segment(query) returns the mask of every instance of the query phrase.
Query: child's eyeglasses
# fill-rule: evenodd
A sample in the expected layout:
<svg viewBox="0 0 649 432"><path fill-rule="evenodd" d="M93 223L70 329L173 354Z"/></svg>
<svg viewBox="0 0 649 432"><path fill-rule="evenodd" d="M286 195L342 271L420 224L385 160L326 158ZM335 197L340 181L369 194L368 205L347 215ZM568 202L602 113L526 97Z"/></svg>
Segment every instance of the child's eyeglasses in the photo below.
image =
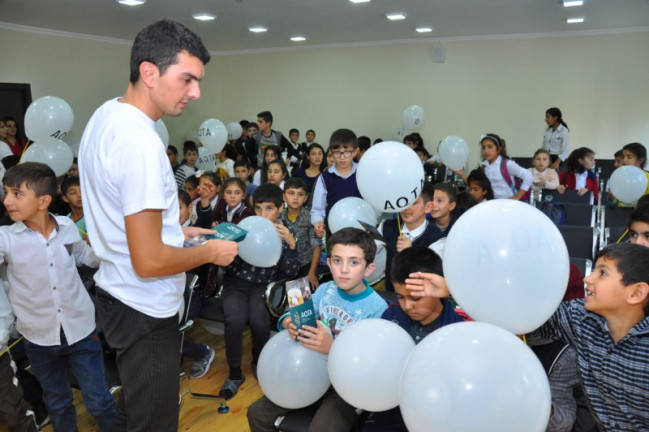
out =
<svg viewBox="0 0 649 432"><path fill-rule="evenodd" d="M338 159L344 156L346 158L350 158L353 153L353 151L346 150L348 151L336 151L332 152L333 157Z"/></svg>

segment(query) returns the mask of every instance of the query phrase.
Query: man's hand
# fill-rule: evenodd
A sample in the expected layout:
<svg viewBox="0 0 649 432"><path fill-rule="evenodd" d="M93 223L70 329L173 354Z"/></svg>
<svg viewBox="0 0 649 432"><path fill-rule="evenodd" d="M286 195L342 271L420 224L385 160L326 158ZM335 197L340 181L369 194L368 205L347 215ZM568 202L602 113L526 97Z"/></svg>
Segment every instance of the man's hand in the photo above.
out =
<svg viewBox="0 0 649 432"><path fill-rule="evenodd" d="M319 321L317 321L317 328L304 325L298 332L298 336L297 340L301 342L304 347L311 349L324 354L328 354L333 343L333 337L326 327Z"/></svg>
<svg viewBox="0 0 649 432"><path fill-rule="evenodd" d="M315 224L314 225L314 229L315 233L318 238L322 238L325 233L325 227L324 222L319 222Z"/></svg>
<svg viewBox="0 0 649 432"><path fill-rule="evenodd" d="M216 231L208 229L197 227L182 227L183 232L185 237L185 240L201 235L211 235L216 233Z"/></svg>
<svg viewBox="0 0 649 432"><path fill-rule="evenodd" d="M210 258L210 262L218 266L226 266L230 264L238 254L238 243L230 241L218 240L210 240L200 247L206 249L207 253Z"/></svg>
<svg viewBox="0 0 649 432"><path fill-rule="evenodd" d="M405 289L412 291L411 295L414 297L421 297L428 296L436 298L445 298L450 296L450 292L446 283L446 279L438 274L417 272L418 273L410 273L410 278L405 280Z"/></svg>

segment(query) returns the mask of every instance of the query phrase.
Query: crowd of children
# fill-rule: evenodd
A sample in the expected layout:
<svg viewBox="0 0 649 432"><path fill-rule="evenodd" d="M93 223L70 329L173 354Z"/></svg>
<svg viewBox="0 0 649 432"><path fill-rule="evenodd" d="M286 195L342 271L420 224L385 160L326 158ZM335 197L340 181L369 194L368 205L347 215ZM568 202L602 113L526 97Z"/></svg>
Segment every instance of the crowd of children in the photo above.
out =
<svg viewBox="0 0 649 432"><path fill-rule="evenodd" d="M327 149L315 142L315 131L307 131L306 142L299 142L299 130L291 129L287 137L272 128L273 116L269 111L260 112L256 122L242 123L243 136L227 145L218 155L213 171L197 170L198 145L186 140L181 161L176 146L166 148L178 190L180 225L210 228L223 223L237 223L253 214L272 221L283 246L278 265L267 268L253 266L238 257L224 268L222 299L225 323L225 352L230 373L218 392L225 400L235 396L246 379L242 366L243 329L249 325L252 337L252 373L256 375L257 359L271 332L271 319L263 296L269 282L306 276L311 286L319 325L297 329L289 316L282 316L277 325L306 347L327 354L337 334L357 320L376 317L392 320L407 330L416 343L438 328L464 319L455 313L443 277L441 258L445 239L462 213L472 206L496 198L527 200L530 192L573 190L599 198L600 184L595 172L595 152L583 146L570 152L568 128L559 109L548 109L543 146L534 153L531 167L523 167L508 157L504 138L492 132L480 137L481 163L466 176L464 169L451 173L427 152L419 133L408 134L403 142L420 156L428 179L414 204L394 217L385 217L377 229L384 239L377 242L363 230L347 227L332 234L326 222L333 204L347 197L362 198L355 181L358 162L371 146L369 137L358 137L349 128L334 131ZM71 430L75 420L66 368L70 367L81 385L85 403L101 430L111 430L116 408L104 381L101 344L95 329L93 304L74 266L98 264L89 243L83 211L81 185L74 169L57 184L52 171L39 164L24 163L4 175L4 205L13 224L0 230L0 254L8 263L8 297L0 286L0 350L6 351L14 317L34 373L44 390L43 398L55 430ZM564 369L553 371L563 387L553 387L553 415L548 430L568 430L577 419L578 403L567 393L579 384L588 403L582 406L599 430L647 430L649 323L646 313L649 294L649 279L646 268L649 240L649 206L643 197L630 217L627 228L630 245L613 245L599 252L593 273L585 278L585 298L563 303L547 324L529 337L544 346L559 338ZM9 357L0 354L0 382L12 384L0 404L0 420L19 430L36 430L36 422L15 381ZM357 410L330 389L321 400L310 430L349 430L360 422ZM276 418L289 412L264 397L250 406L248 416L251 431L273 431ZM193 360L190 377L196 379L206 375L216 354L210 346L184 341L183 352ZM385 290L394 292L398 302L389 304L364 280L374 271L374 259L380 248L386 248ZM380 413L369 413L361 428L366 431L406 430L398 408ZM646 166L646 148L638 143L630 143L614 155L619 165ZM194 317L202 297L215 293L209 287L218 269L211 263L195 270L201 275L202 291L195 297ZM58 186L67 217L51 215ZM35 262L51 267L50 278L25 269ZM322 254L333 280L320 285ZM59 329L51 324L56 315L62 324ZM610 194L604 197L609 204L618 204ZM431 173L443 169L442 181ZM13 411L1 407L9 400ZM452 175L464 182L460 189ZM592 366L605 364L598 373Z"/></svg>

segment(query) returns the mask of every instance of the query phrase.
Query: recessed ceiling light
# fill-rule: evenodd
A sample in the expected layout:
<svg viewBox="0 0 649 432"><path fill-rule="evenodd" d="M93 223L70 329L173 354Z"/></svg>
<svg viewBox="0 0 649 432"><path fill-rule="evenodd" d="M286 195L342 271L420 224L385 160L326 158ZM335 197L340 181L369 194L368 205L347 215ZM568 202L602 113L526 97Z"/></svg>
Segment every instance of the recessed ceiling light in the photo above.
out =
<svg viewBox="0 0 649 432"><path fill-rule="evenodd" d="M371 1L372 0L348 0L352 3L367 3Z"/></svg>
<svg viewBox="0 0 649 432"><path fill-rule="evenodd" d="M563 6L565 7L569 7L582 6L583 4L583 0L563 0Z"/></svg>
<svg viewBox="0 0 649 432"><path fill-rule="evenodd" d="M260 26L257 26L253 27L249 27L249 31L250 31L254 33L262 33L267 31L268 29L265 27Z"/></svg>
<svg viewBox="0 0 649 432"><path fill-rule="evenodd" d="M200 21L210 21L216 19L216 15L211 14L207 13L199 13L191 15L193 18Z"/></svg>
<svg viewBox="0 0 649 432"><path fill-rule="evenodd" d="M426 33L434 31L432 27L417 27L415 30L419 33Z"/></svg>
<svg viewBox="0 0 649 432"><path fill-rule="evenodd" d="M298 42L305 41L306 39L306 37L302 36L294 36L290 38L291 41Z"/></svg>
<svg viewBox="0 0 649 432"><path fill-rule="evenodd" d="M129 6L135 6L140 5L146 3L146 0L117 0L118 3L121 4Z"/></svg>
<svg viewBox="0 0 649 432"><path fill-rule="evenodd" d="M386 18L390 20L402 20L406 18L406 15L402 13L394 13L390 14L386 14Z"/></svg>
<svg viewBox="0 0 649 432"><path fill-rule="evenodd" d="M576 17L572 18L568 18L567 17L566 22L570 24L575 23L580 23L584 22L584 18L582 17Z"/></svg>

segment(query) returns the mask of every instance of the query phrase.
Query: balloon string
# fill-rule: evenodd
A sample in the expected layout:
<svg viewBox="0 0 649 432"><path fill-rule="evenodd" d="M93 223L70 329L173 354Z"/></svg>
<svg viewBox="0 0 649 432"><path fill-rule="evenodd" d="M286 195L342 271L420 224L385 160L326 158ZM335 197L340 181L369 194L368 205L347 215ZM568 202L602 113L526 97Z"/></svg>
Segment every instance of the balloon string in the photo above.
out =
<svg viewBox="0 0 649 432"><path fill-rule="evenodd" d="M13 343L0 353L0 356L4 355L7 352L12 348L19 342L24 338L22 336L15 341Z"/></svg>
<svg viewBox="0 0 649 432"><path fill-rule="evenodd" d="M403 235L402 234L401 224L400 217L400 213L397 213L397 218L398 228L399 236Z"/></svg>
<svg viewBox="0 0 649 432"><path fill-rule="evenodd" d="M629 231L629 229L627 228L619 239L618 239L616 243L620 243L620 242L626 235Z"/></svg>
<svg viewBox="0 0 649 432"><path fill-rule="evenodd" d="M522 338L523 342L526 344L527 344L526 335L524 334L523 333Z"/></svg>

